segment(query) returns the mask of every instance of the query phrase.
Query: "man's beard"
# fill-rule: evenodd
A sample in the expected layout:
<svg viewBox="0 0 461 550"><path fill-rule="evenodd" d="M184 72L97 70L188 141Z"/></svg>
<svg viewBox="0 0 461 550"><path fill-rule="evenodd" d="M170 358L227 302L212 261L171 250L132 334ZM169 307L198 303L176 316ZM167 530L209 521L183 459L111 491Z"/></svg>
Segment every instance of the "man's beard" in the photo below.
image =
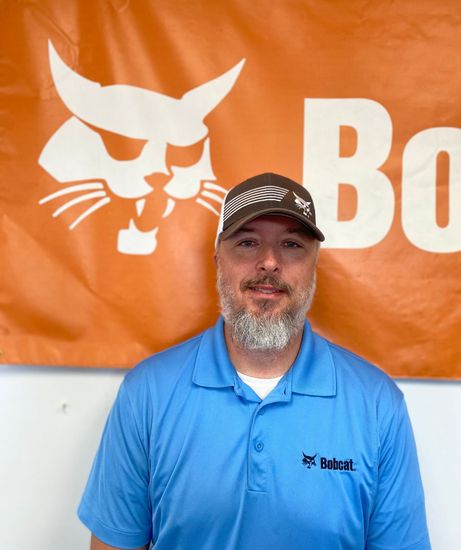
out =
<svg viewBox="0 0 461 550"><path fill-rule="evenodd" d="M239 287L242 292L252 286L267 284L283 290L292 298L291 304L279 313L273 313L271 300L260 299L259 311L254 313L245 309L245 306L238 306L236 297L230 285L226 280L218 263L217 276L217 286L220 298L222 314L226 324L230 329L233 340L240 347L246 350L259 351L278 351L284 349L303 329L306 314L310 308L315 293L316 281L316 276L315 272L307 288L295 290L275 276L266 276L256 279L243 281Z"/></svg>

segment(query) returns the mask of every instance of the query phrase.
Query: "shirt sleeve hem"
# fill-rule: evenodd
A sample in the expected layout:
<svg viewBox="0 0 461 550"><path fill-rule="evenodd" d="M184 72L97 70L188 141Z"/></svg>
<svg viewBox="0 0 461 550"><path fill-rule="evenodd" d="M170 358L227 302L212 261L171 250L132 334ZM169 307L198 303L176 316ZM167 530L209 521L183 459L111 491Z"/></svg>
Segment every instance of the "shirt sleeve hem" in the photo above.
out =
<svg viewBox="0 0 461 550"><path fill-rule="evenodd" d="M417 543L412 545L403 547L399 546L397 550L431 550L431 546L429 536L425 536L424 538ZM375 546L376 545L368 545L367 543L366 550L391 550L391 547L388 546L384 547L379 545Z"/></svg>
<svg viewBox="0 0 461 550"><path fill-rule="evenodd" d="M106 544L119 548L127 550L142 547L151 542L150 534L143 532L126 532L113 528L107 526L95 516L87 506L81 504L78 509L77 514L81 522L99 539Z"/></svg>

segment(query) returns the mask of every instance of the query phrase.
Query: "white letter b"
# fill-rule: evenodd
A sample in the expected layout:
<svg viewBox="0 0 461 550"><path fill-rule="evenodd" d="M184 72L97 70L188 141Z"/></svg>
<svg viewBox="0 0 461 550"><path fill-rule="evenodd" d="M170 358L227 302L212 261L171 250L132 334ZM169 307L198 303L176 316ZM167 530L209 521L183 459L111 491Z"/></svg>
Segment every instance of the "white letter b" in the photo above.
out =
<svg viewBox="0 0 461 550"><path fill-rule="evenodd" d="M303 182L314 198L318 225L325 235L325 248L363 248L373 246L383 239L389 231L394 216L394 194L391 182L379 169L388 157L392 141L392 122L386 109L375 101L368 99L305 99ZM338 221L338 206L339 186L342 182L354 185L358 198L356 215L352 220ZM340 126L349 126L354 128L357 134L357 146L355 154L349 157L340 157Z"/></svg>

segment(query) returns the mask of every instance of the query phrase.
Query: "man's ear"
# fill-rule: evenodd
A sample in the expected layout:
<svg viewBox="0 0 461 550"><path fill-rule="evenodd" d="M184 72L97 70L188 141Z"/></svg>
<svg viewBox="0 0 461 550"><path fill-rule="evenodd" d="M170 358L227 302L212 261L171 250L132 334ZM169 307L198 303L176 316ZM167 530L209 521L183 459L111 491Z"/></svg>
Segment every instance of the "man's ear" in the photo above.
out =
<svg viewBox="0 0 461 550"><path fill-rule="evenodd" d="M315 266L317 269L320 254L321 246L321 245L320 241L317 241L316 246L317 249L316 254Z"/></svg>

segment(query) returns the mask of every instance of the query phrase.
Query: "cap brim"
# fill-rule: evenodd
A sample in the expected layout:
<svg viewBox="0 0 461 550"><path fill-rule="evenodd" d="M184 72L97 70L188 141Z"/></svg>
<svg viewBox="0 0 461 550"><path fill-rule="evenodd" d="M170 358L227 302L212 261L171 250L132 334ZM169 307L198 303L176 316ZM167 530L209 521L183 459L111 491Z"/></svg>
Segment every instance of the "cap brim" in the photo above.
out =
<svg viewBox="0 0 461 550"><path fill-rule="evenodd" d="M219 240L225 240L231 236L245 224L261 216L271 214L278 214L295 219L307 228L313 235L316 239L323 242L325 238L322 232L310 221L301 214L297 214L291 210L289 210L282 208L278 208L270 207L272 208L262 209L257 212L242 218L230 226L219 235Z"/></svg>

